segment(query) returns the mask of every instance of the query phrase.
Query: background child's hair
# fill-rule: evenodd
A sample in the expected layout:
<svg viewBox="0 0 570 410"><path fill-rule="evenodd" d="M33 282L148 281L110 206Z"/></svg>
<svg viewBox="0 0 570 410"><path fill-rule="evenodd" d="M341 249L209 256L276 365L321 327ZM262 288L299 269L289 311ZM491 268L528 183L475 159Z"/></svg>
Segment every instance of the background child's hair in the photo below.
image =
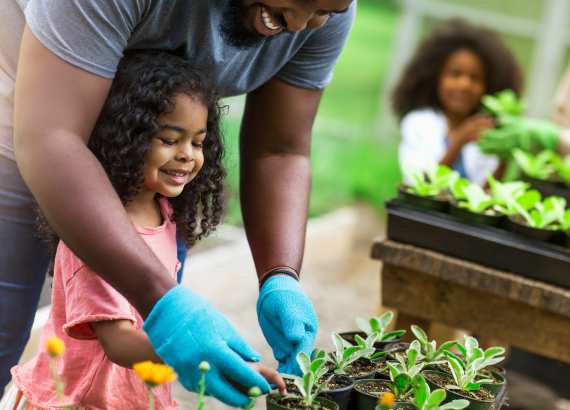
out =
<svg viewBox="0 0 570 410"><path fill-rule="evenodd" d="M224 170L222 166L223 147L220 126L221 107L213 86L202 70L197 69L181 58L169 53L151 50L127 52L121 61L107 98L90 138L88 146L101 163L118 195L125 206L132 199L144 184L143 169L146 155L151 145L152 138L160 131L159 116L174 109L176 94L185 94L207 107L208 113L206 138L203 145L204 165L195 178L185 186L182 193L178 197L167 198L174 208L173 219L188 246L192 246L197 240L213 231L221 221L222 213ZM44 219L40 217L40 235L49 242L53 250L57 243L57 237Z"/></svg>
<svg viewBox="0 0 570 410"><path fill-rule="evenodd" d="M456 18L449 20L437 28L420 44L411 60L405 68L393 92L392 99L392 108L400 119L412 110L429 107L437 109L441 108L437 90L439 81L444 65L451 54L461 49L468 49L480 57L484 65L486 85L485 93L491 94L508 88L514 90L518 96L522 87L522 75L521 70L510 50L506 47L496 33L485 28L473 25L464 20Z"/></svg>

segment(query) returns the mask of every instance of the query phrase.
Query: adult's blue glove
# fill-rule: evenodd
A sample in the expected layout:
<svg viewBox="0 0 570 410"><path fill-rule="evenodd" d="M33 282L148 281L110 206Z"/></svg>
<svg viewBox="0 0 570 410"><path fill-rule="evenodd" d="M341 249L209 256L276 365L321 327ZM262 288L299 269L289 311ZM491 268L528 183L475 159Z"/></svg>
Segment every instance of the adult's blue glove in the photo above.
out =
<svg viewBox="0 0 570 410"><path fill-rule="evenodd" d="M231 324L210 304L187 288L182 286L176 286L164 295L155 305L144 323L144 328L157 354L177 372L179 380L186 389L197 391L200 377L199 364L206 360L210 365L210 369L206 374L206 392L229 405L236 407L242 407L249 403L249 398L229 383L228 378L248 389L257 385L264 394L270 390L266 380L248 365L245 361L259 361L260 357L242 338Z"/></svg>
<svg viewBox="0 0 570 410"><path fill-rule="evenodd" d="M312 304L308 297L304 294L297 280L287 275L277 275L269 278L262 286L257 304L257 311L259 323L264 335L272 349L275 357L279 364L278 371L282 373L300 375L300 369L296 359L298 353L302 351L310 356L313 348L318 327L318 320Z"/></svg>

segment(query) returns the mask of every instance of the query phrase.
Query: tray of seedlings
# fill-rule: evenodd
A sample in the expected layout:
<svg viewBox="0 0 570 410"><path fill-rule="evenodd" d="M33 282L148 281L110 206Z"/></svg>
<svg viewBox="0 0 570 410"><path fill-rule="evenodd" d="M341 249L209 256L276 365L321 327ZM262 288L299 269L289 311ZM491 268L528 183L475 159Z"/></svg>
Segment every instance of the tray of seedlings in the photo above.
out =
<svg viewBox="0 0 570 410"><path fill-rule="evenodd" d="M424 330L414 325L410 328L416 339L411 343L397 342L398 335L391 342L378 349L378 341L388 342L395 334L385 331L393 316L390 311L380 316L371 318L366 322L358 319L357 324L362 329L352 336L356 342L352 343L338 333L331 334L335 348L331 353L316 349L310 357L303 352L296 357L303 375L299 376L286 375L287 393L283 395L276 392L271 392L267 398L267 409L313 409L398 410L417 409L421 410L482 409L500 410L505 402L506 373L498 365L504 358L505 349L499 346L482 349L475 338L466 336L463 341L448 341L438 346L434 340L430 341ZM400 329L400 336L405 332Z"/></svg>
<svg viewBox="0 0 570 410"><path fill-rule="evenodd" d="M444 166L439 166L431 171L414 174L411 184L400 187L398 198L385 203L388 216L387 237L393 240L418 246L448 255L564 287L570 288L570 253L568 233L570 229L570 210L566 208L566 199L558 196L543 197L539 191L531 188L529 183L521 181L502 183L489 176L488 191L459 177L455 172Z"/></svg>

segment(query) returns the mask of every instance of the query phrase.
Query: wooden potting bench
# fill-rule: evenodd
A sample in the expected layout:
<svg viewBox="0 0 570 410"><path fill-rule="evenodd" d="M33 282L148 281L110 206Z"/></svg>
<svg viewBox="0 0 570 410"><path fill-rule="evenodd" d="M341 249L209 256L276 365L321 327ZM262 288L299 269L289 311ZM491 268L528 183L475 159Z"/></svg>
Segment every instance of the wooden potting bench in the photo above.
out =
<svg viewBox="0 0 570 410"><path fill-rule="evenodd" d="M527 351L570 363L570 290L491 268L418 247L384 239L378 239L373 243L372 258L382 261L381 276L382 305L398 310L397 328L408 328L410 324L415 323L427 329L432 321L468 330L479 337L499 340ZM567 276L570 272L560 272Z"/></svg>

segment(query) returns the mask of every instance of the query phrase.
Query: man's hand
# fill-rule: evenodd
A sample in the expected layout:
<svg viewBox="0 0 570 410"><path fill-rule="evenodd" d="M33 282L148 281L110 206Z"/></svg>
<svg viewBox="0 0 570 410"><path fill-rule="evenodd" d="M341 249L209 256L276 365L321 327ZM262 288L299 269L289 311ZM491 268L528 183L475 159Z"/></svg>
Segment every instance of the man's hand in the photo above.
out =
<svg viewBox="0 0 570 410"><path fill-rule="evenodd" d="M206 375L206 392L227 404L236 407L242 407L249 403L249 397L232 385L231 380L248 389L255 386L259 387L263 393L269 393L269 385L263 376L246 363L259 361L260 357L243 339L232 325L213 307L199 296L182 286L177 286L164 295L154 306L144 324L144 328L158 355L177 372L180 381L188 390L197 391L200 376L199 363L206 360L212 367Z"/></svg>
<svg viewBox="0 0 570 410"><path fill-rule="evenodd" d="M282 373L300 375L300 369L296 360L297 354L302 351L310 356L318 328L318 320L312 304L308 297L304 294L297 280L287 275L276 275L268 279L262 286L257 304L257 310L259 322L264 335L272 349L275 357L279 363L278 371Z"/></svg>
<svg viewBox="0 0 570 410"><path fill-rule="evenodd" d="M498 128L487 130L478 142L478 144L482 151L489 154L495 154L503 158L508 158L513 150L517 148L530 152L545 149L556 150L560 134L560 129L554 124L548 121L528 118L514 117L505 117L501 119L501 123Z"/></svg>

